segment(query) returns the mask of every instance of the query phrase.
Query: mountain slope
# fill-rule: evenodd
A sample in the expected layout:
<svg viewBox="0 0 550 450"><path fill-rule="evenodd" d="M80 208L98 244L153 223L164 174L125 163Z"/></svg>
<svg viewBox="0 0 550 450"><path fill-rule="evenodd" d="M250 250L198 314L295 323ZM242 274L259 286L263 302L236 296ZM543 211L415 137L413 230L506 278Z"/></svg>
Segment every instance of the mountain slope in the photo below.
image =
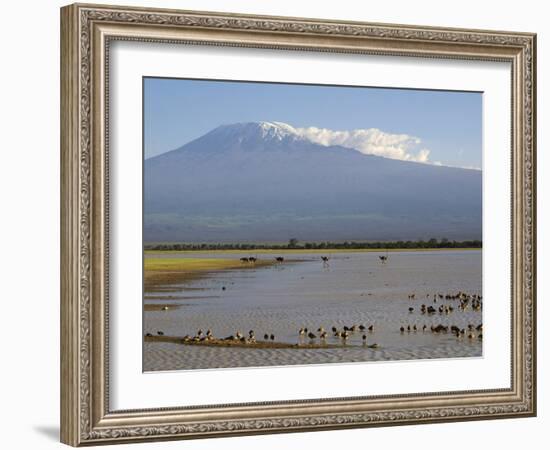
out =
<svg viewBox="0 0 550 450"><path fill-rule="evenodd" d="M415 163L362 154L355 150L337 146L326 147L313 143L297 134L291 126L278 123L259 122L221 126L180 148L146 160L144 166L144 240L149 241L173 240L182 241L283 241L293 237L302 240L417 239L435 237L465 239L481 237L481 172L477 171Z"/></svg>

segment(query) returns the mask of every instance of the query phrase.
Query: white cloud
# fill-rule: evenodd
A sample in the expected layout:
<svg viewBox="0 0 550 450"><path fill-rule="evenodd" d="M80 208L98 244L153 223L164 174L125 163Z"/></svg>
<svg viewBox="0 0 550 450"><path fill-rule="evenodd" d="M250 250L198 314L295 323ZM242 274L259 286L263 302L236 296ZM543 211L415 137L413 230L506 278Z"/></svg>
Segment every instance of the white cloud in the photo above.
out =
<svg viewBox="0 0 550 450"><path fill-rule="evenodd" d="M404 134L394 134L385 132L375 128L363 129L357 129L349 131L337 131L328 129L313 127L297 128L296 132L302 136L312 141L325 146L338 145L354 149L364 154L375 155L394 159L424 163L431 163L429 160L430 150L421 147L422 141L417 137Z"/></svg>

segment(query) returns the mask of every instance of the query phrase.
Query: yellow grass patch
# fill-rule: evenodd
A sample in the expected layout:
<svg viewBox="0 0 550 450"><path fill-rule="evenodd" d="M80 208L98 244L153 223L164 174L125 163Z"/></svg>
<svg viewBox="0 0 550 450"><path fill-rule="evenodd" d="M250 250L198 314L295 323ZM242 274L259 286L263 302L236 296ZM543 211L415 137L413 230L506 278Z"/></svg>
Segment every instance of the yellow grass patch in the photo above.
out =
<svg viewBox="0 0 550 450"><path fill-rule="evenodd" d="M183 271L187 272L219 270L236 268L240 268L244 266L244 264L238 260L219 258L145 258L144 263L144 268L146 272L155 271L161 271L165 272L176 271Z"/></svg>
<svg viewBox="0 0 550 450"><path fill-rule="evenodd" d="M275 264L275 260L258 261L255 263L244 263L237 259L213 258L144 258L144 285L145 291L150 291L156 287L189 281L200 277L209 272L236 269L248 269L271 265Z"/></svg>

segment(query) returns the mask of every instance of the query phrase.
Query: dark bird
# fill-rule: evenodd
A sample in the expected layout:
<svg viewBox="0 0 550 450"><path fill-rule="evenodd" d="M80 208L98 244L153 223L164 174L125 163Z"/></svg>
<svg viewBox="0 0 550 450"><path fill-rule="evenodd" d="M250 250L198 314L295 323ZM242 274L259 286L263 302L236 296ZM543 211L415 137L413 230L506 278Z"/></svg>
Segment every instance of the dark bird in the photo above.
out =
<svg viewBox="0 0 550 450"><path fill-rule="evenodd" d="M361 324L360 326L359 324L359 329L360 331L364 331L366 328L365 326Z"/></svg>
<svg viewBox="0 0 550 450"><path fill-rule="evenodd" d="M315 339L317 337L314 333L310 332L309 331L308 336L311 339Z"/></svg>
<svg viewBox="0 0 550 450"><path fill-rule="evenodd" d="M404 333L405 329L402 325L400 328L400 332L403 333Z"/></svg>
<svg viewBox="0 0 550 450"><path fill-rule="evenodd" d="M269 335L267 334L268 333L264 334L264 340L268 340L269 339Z"/></svg>
<svg viewBox="0 0 550 450"><path fill-rule="evenodd" d="M365 344L367 339L367 335L365 334L363 334L362 338L363 344Z"/></svg>
<svg viewBox="0 0 550 450"><path fill-rule="evenodd" d="M150 333L146 333L146 337L152 337L152 334Z"/></svg>
<svg viewBox="0 0 550 450"><path fill-rule="evenodd" d="M408 309L409 313L411 313L415 310L414 309L413 307L409 307Z"/></svg>
<svg viewBox="0 0 550 450"><path fill-rule="evenodd" d="M369 333L370 332L373 332L374 328L374 325L370 325L368 328Z"/></svg>
<svg viewBox="0 0 550 450"><path fill-rule="evenodd" d="M276 257L276 261L280 263L284 262L284 257Z"/></svg>
<svg viewBox="0 0 550 450"><path fill-rule="evenodd" d="M157 331L157 335L162 336L164 335L164 332L162 331Z"/></svg>
<svg viewBox="0 0 550 450"><path fill-rule="evenodd" d="M273 341L274 341L275 337L275 335L273 334L270 335L270 340Z"/></svg>
<svg viewBox="0 0 550 450"><path fill-rule="evenodd" d="M224 286L222 286L222 290L225 291L226 289L226 287Z"/></svg>
<svg viewBox="0 0 550 450"><path fill-rule="evenodd" d="M379 256L379 258L383 264L384 263L387 261L388 257L389 256Z"/></svg>

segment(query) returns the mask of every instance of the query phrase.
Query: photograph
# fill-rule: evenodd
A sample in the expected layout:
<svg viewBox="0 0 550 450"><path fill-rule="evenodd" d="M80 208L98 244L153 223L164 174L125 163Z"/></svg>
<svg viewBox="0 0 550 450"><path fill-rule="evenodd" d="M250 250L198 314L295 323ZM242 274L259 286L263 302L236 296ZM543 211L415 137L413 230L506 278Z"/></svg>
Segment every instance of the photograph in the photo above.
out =
<svg viewBox="0 0 550 450"><path fill-rule="evenodd" d="M143 371L185 370L483 357L483 287L482 283L483 231L483 92L226 80L143 77Z"/></svg>
<svg viewBox="0 0 550 450"><path fill-rule="evenodd" d="M55 421L61 443L73 446L142 443L156 448L172 441L232 437L235 446L280 448L284 433L301 448L334 448L354 433L363 433L370 445L462 448L474 442L516 449L541 430L537 374L545 361L537 357L540 309L537 300L537 225L537 120L537 86L542 16L526 9L476 4L452 12L401 2L402 9L381 4L379 11L354 5L308 5L291 2L243 4L235 1L218 12L214 4L62 5L50 21L42 9L36 27L50 26L22 55L42 55L49 65L56 58L35 48L49 40L60 59L48 78L35 70L41 59L14 72L25 89L7 89L31 119L21 92L54 94L60 114L40 113L46 120L23 121L8 148L19 149L26 139L42 159L47 135L59 140L58 168L35 163L39 174L58 177L57 183L43 181L16 210L26 215L10 221L24 238L8 232L8 263L26 270L7 298L17 300L29 276L29 264L10 260L37 254L20 248L36 246L38 207L58 217L58 239L40 240L57 249L59 308L37 301L37 324L27 338L58 339L58 358L40 350L35 358L21 358L21 345L8 346L31 373L54 363L57 392L46 379L37 384L42 392L14 405L35 417L51 414L52 396L60 396ZM28 181L29 152L7 151L21 158L22 172L7 164L18 183ZM52 280L50 259L34 276L41 286ZM52 433L50 422L37 420L36 435ZM41 198L50 188L58 199L57 210ZM6 336L20 337L20 320ZM457 430L458 439L449 439L449 426ZM29 437L27 429L13 435Z"/></svg>

